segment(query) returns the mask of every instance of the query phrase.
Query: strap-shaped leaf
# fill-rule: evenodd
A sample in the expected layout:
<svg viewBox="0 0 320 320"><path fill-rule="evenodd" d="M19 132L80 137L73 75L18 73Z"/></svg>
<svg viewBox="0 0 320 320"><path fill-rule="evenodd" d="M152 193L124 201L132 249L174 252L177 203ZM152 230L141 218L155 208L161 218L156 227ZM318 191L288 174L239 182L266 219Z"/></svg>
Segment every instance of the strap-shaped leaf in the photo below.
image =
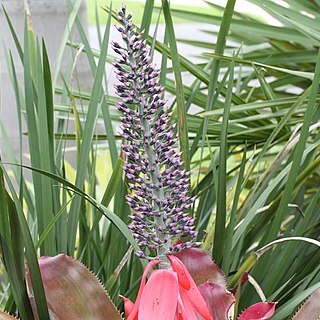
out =
<svg viewBox="0 0 320 320"><path fill-rule="evenodd" d="M98 279L81 263L63 254L52 257L43 257L39 259L39 264L40 268L50 313L60 320L102 320L109 319L120 320L122 319L119 313ZM27 267L26 274L28 283L30 284L30 277Z"/></svg>

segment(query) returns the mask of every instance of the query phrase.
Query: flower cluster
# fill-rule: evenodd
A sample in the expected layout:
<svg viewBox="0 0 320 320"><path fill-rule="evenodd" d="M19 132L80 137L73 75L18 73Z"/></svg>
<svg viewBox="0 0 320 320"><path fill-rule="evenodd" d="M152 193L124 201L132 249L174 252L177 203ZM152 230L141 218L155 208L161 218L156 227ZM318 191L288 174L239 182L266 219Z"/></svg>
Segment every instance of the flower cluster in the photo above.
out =
<svg viewBox="0 0 320 320"><path fill-rule="evenodd" d="M194 240L196 233L194 229L194 219L189 216L188 211L192 204L192 199L188 196L189 178L190 173L183 170L183 164L181 160L181 153L175 137L175 127L170 124L170 114L164 98L164 89L159 84L159 73L152 64L149 50L143 37L143 32L138 33L131 20L132 14L126 15L126 8L124 4L121 10L117 12L118 20L122 26L115 26L121 34L123 41L123 46L116 42L112 43L114 51L121 57L114 64L116 74L120 84L115 86L116 91L122 101L118 103L117 108L123 115L121 119L122 123L120 133L124 139L123 150L126 156L126 162L124 167L129 183L129 193L126 199L133 212L130 217L132 221L130 228L141 247L147 247L158 251L158 257L198 245ZM177 240L186 237L187 241L183 242ZM145 256L140 251L138 255Z"/></svg>

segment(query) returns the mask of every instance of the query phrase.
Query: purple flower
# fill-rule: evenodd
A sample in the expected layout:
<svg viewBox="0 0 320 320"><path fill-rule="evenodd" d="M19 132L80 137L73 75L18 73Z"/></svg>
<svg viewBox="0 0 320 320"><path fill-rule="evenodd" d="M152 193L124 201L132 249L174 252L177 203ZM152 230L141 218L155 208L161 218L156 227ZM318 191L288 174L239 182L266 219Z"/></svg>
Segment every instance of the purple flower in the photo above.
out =
<svg viewBox="0 0 320 320"><path fill-rule="evenodd" d="M116 92L122 101L118 103L117 108L123 115L121 119L122 123L120 133L126 142L122 146L126 159L124 170L129 181L129 192L126 199L134 214L130 216L132 222L129 227L141 247L146 247L157 250L159 257L198 245L194 240L196 233L194 229L194 220L187 213L192 203L192 199L188 195L190 173L183 170L180 150L177 144L177 140L174 136L175 130L174 126L170 124L170 114L164 98L164 88L158 85L159 79L159 73L151 63L151 57L142 32L138 33L131 20L132 14L126 15L126 8L123 4L122 10L117 12L121 26L116 26L117 30L122 34L123 46L116 42L112 43L114 51L120 56L114 64L119 84L115 86ZM187 237L187 242L181 242L176 240ZM138 257L144 257L143 253L139 250Z"/></svg>

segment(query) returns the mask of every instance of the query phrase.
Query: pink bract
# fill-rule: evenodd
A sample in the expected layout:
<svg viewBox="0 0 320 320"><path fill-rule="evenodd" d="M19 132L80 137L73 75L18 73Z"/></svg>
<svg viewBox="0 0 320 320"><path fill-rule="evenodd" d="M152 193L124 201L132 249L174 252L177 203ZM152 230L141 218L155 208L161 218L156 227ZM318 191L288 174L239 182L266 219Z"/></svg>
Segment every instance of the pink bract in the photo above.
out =
<svg viewBox="0 0 320 320"><path fill-rule="evenodd" d="M239 320L263 320L270 319L272 315L273 315L275 310L276 304L275 302L261 302L255 304L251 306L242 313L238 319Z"/></svg>
<svg viewBox="0 0 320 320"><path fill-rule="evenodd" d="M227 320L229 316L233 317L231 308L235 301L233 294L227 290L227 287L224 274L214 263L208 253L202 250L192 248L181 252L175 255L167 255L172 268L168 270L153 270L148 281L146 282L147 274L160 261L153 261L148 264L144 272L135 304L123 296L125 311L128 320L146 320L150 319L157 320ZM263 320L270 319L275 310L276 303L272 302L261 302L249 307L240 316L237 320Z"/></svg>
<svg viewBox="0 0 320 320"><path fill-rule="evenodd" d="M146 278L147 274L158 261L151 261L147 266L143 275L136 301L133 307L129 299L124 298L126 315L128 320L197 320L200 316L205 320L214 320L205 301L193 279L181 261L176 257L169 255L168 257L170 261L172 269L168 270L154 270L146 284Z"/></svg>

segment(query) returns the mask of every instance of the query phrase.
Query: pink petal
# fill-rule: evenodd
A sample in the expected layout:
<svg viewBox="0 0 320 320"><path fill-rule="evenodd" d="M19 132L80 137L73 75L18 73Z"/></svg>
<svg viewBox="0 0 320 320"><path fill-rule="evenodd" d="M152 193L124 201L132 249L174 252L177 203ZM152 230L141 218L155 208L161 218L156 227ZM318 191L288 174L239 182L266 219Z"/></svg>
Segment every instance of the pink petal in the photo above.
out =
<svg viewBox="0 0 320 320"><path fill-rule="evenodd" d="M172 255L168 255L168 259L170 260L172 267L173 270L178 273L178 277L179 279L179 274L183 269L183 275L182 280L186 276L188 279L190 283L190 289L186 291L187 295L195 310L206 320L211 320L213 319L211 315L207 305L198 288L188 271L180 260L176 257Z"/></svg>
<svg viewBox="0 0 320 320"><path fill-rule="evenodd" d="M229 309L235 301L235 299L233 295L225 289L220 286L213 283L207 282L198 288L205 300L214 319L227 319Z"/></svg>
<svg viewBox="0 0 320 320"><path fill-rule="evenodd" d="M189 278L187 274L188 272L186 268L182 262L174 256L168 255L168 259L170 260L171 264L175 264L174 271L177 272L177 273L179 285L183 287L184 289L189 290L190 288L190 283Z"/></svg>
<svg viewBox="0 0 320 320"><path fill-rule="evenodd" d="M182 319L185 320L198 320L198 317L196 316L195 309L190 300L186 292L187 291L182 288L180 288L179 292L181 299L178 300L178 309L180 310Z"/></svg>
<svg viewBox="0 0 320 320"><path fill-rule="evenodd" d="M130 315L134 307L134 303L129 299L121 295L118 296L123 300L124 304L124 310L127 318Z"/></svg>
<svg viewBox="0 0 320 320"><path fill-rule="evenodd" d="M183 304L179 293L178 298L178 303L177 314L176 316L177 320L181 319L182 320L186 320L187 318L187 316L184 309Z"/></svg>
<svg viewBox="0 0 320 320"><path fill-rule="evenodd" d="M270 319L273 314L274 314L275 308L277 303L273 302L261 302L253 305L248 308L242 313L238 319L239 320L263 320Z"/></svg>
<svg viewBox="0 0 320 320"><path fill-rule="evenodd" d="M140 286L136 300L133 308L127 320L136 320L136 317L138 313L139 305L142 293L145 286L147 275L154 265L158 264L161 262L158 260L153 260L149 262L144 271L140 285Z"/></svg>
<svg viewBox="0 0 320 320"><path fill-rule="evenodd" d="M176 273L170 270L155 270L151 275L146 285L143 290L140 302L138 317L139 320L174 320L176 315L178 295L178 281Z"/></svg>
<svg viewBox="0 0 320 320"><path fill-rule="evenodd" d="M225 276L223 273L212 260L211 256L205 251L200 249L194 248L183 250L174 255L180 259L190 274L195 282L198 286L209 281L221 286L222 287L226 288L226 281Z"/></svg>

